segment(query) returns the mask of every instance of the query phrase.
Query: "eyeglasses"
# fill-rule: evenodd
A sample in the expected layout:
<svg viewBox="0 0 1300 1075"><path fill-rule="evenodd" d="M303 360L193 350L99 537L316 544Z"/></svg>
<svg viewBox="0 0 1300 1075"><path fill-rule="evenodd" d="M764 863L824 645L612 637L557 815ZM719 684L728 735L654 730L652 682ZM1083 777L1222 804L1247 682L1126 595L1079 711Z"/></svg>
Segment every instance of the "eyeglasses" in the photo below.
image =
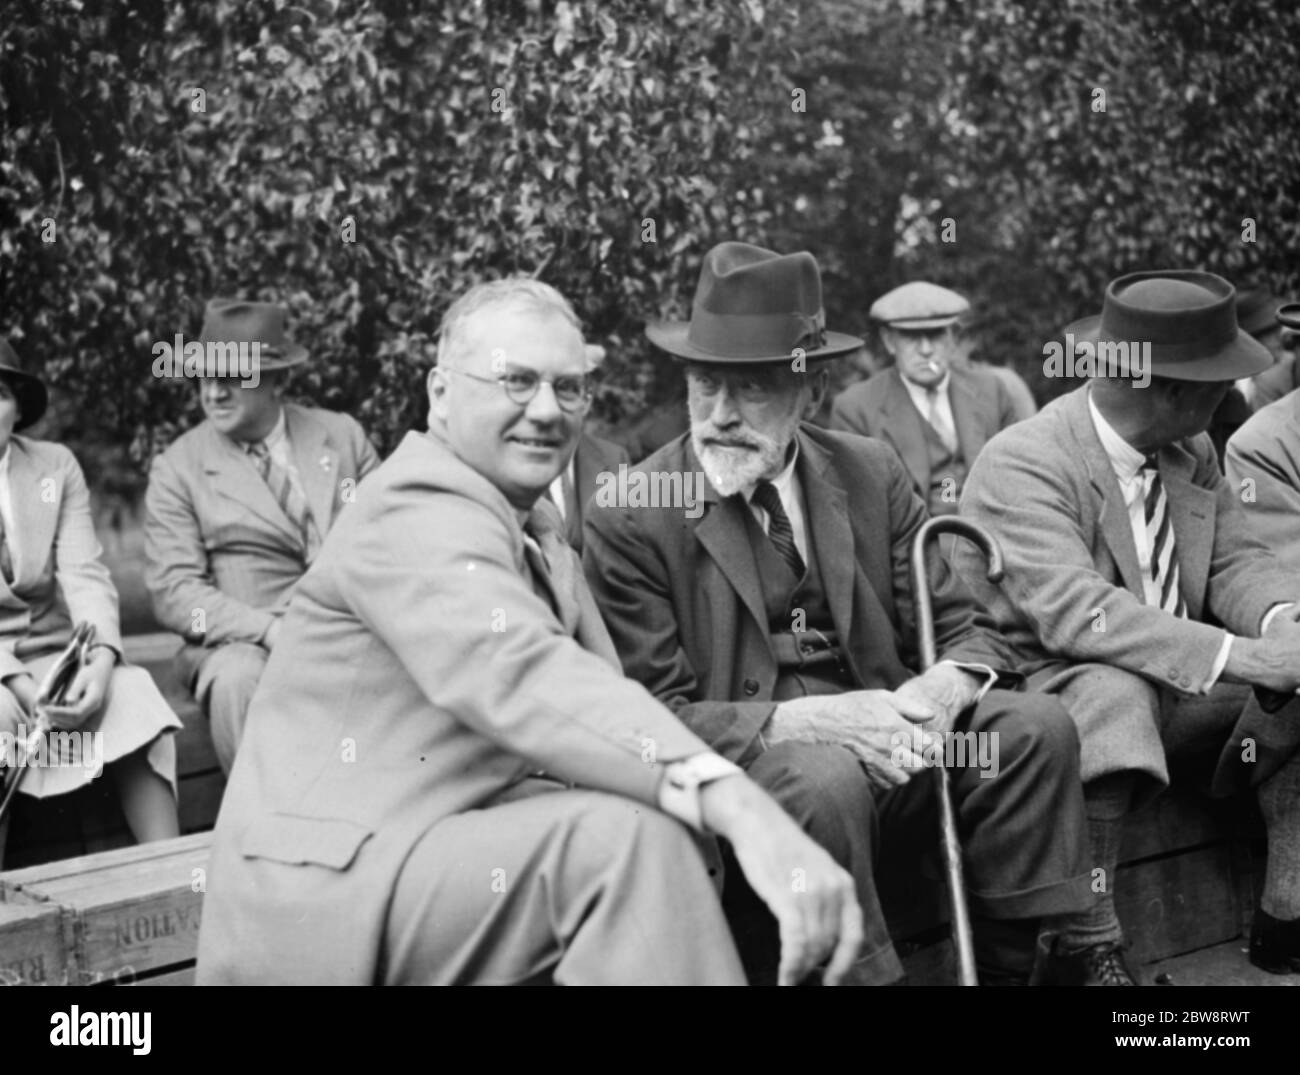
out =
<svg viewBox="0 0 1300 1075"><path fill-rule="evenodd" d="M522 406L527 405L536 395L542 382L549 383L561 409L573 413L586 406L590 398L592 381L588 375L574 375L555 377L543 377L531 371L514 371L501 374L495 377L485 377L450 367L448 371L485 383L497 383L513 403Z"/></svg>

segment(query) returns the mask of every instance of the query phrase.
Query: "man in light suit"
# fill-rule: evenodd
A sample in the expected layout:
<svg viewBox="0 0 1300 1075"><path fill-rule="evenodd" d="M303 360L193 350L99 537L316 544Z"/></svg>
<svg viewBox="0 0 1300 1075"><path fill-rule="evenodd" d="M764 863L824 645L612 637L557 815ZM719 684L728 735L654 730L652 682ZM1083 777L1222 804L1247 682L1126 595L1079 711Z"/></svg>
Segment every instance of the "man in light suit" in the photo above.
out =
<svg viewBox="0 0 1300 1075"><path fill-rule="evenodd" d="M976 957L983 981L1025 982L1033 966L1039 917L1087 905L1082 804L1077 784L1077 741L1067 715L1055 701L988 689L1007 665L1001 642L940 557L933 576L937 642L945 661L917 676L916 618L910 591L910 543L927 516L894 452L882 444L809 426L826 390L827 370L803 367L854 349L861 341L822 329L820 272L810 253L783 256L743 243L723 243L706 254L690 322L651 324L646 332L657 345L685 361L692 430L637 465L636 475L664 489L675 474L692 494L678 503L607 505L600 497L589 507L583 555L588 578L627 673L650 688L714 749L742 766L853 874L867 918L867 948L854 976L861 985L891 983L902 974L876 894L879 849L894 845L892 870L915 877L920 848L934 847L937 824L932 780L914 778L931 733L957 728L994 749L984 768L971 759L952 769L975 920ZM752 979L766 981L774 974L775 929L738 882L724 894Z"/></svg>
<svg viewBox="0 0 1300 1075"><path fill-rule="evenodd" d="M1300 626L1295 623L1300 580L1252 536L1236 490L1222 478L1205 426L1233 380L1268 367L1266 350L1237 327L1231 284L1204 272L1133 273L1109 284L1101 314L1065 330L1097 360L1098 377L990 441L971 472L960 510L991 531L1003 547L1007 574L996 589L984 579L983 565L959 549L958 567L991 611L1032 685L1062 698L1079 728L1093 862L1105 884L1090 911L1064 921L1057 942L1056 979L1130 986L1112 886L1124 816L1169 783L1169 756L1218 794L1254 787L1269 829L1269 871L1252 935L1251 960L1271 970L1300 969L1300 701L1270 715L1251 694L1250 686L1267 689L1269 705L1284 704L1300 685Z"/></svg>
<svg viewBox="0 0 1300 1075"><path fill-rule="evenodd" d="M912 282L888 292L873 304L869 316L878 325L882 344L895 361L893 366L842 392L832 407L831 428L876 437L892 445L904 462L914 486L932 515L955 514L966 472L987 441L1016 420L1015 405L1005 385L990 371L972 369L958 362L960 321L969 311L969 302L957 293L926 282Z"/></svg>
<svg viewBox="0 0 1300 1075"><path fill-rule="evenodd" d="M1228 442L1225 461L1228 482L1241 499L1251 532L1290 570L1300 572L1300 391L1293 391L1261 409L1243 425ZM1277 314L1279 324L1290 330L1300 331L1300 304L1292 303L1281 307Z"/></svg>
<svg viewBox="0 0 1300 1075"><path fill-rule="evenodd" d="M293 591L343 507L355 498L357 482L378 465L378 456L358 423L348 415L281 402L282 372L307 360L307 349L284 338L285 308L274 304L217 299L208 304L199 343L257 346L257 376L242 381L213 366L200 382L200 400L207 419L182 436L154 461L146 497L146 582L158 621L186 639L176 659L179 680L192 690L209 719L214 746L223 769L229 774L240 741L249 702L278 636L280 622Z"/></svg>
<svg viewBox="0 0 1300 1075"><path fill-rule="evenodd" d="M456 301L442 322L438 366L429 374L430 430L409 435L363 487L297 589L263 679L216 827L198 953L198 981L208 983L518 983L549 979L561 984L741 983L742 974L695 831L721 835L783 926L782 981L793 983L827 960L826 982L838 982L857 955L863 929L850 878L754 784L712 752L642 687L624 677L545 490L569 461L589 398L581 333L571 307L553 288L527 278L481 284Z"/></svg>

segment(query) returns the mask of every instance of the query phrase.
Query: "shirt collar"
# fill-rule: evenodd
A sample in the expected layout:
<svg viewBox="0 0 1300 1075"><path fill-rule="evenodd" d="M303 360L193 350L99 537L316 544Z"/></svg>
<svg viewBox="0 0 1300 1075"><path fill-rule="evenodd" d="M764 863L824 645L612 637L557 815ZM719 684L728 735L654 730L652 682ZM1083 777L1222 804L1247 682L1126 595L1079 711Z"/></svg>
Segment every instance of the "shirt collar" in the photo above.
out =
<svg viewBox="0 0 1300 1075"><path fill-rule="evenodd" d="M797 434L791 443L793 448L788 463L779 474L769 480L776 489L783 503L789 503L793 492L794 472L799 454L799 444ZM758 483L754 483L741 491L747 504L751 501Z"/></svg>
<svg viewBox="0 0 1300 1075"><path fill-rule="evenodd" d="M1110 424L1096 406L1090 391L1088 397L1088 404L1091 417L1101 443L1117 476L1123 480L1132 480L1141 470L1147 458L1142 453L1128 443Z"/></svg>
<svg viewBox="0 0 1300 1075"><path fill-rule="evenodd" d="M262 440L268 451L272 451L282 443L287 441L287 425L285 409L281 405L275 424ZM237 444L248 453L257 442L253 441L244 441Z"/></svg>
<svg viewBox="0 0 1300 1075"><path fill-rule="evenodd" d="M12 438L5 448L3 454L0 454L0 477L7 477L10 469L10 461L13 453L12 448Z"/></svg>
<svg viewBox="0 0 1300 1075"><path fill-rule="evenodd" d="M905 386L914 399L925 399L932 391L939 396L947 395L951 377L951 373L949 369L938 383L931 388L925 387L910 380L899 372L899 376Z"/></svg>

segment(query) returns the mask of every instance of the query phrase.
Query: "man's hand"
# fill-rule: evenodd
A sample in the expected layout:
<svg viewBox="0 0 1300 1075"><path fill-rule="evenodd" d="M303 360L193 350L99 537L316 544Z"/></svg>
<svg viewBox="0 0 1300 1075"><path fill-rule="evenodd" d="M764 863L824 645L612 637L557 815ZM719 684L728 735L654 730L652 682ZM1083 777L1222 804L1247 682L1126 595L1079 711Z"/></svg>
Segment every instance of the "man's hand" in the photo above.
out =
<svg viewBox="0 0 1300 1075"><path fill-rule="evenodd" d="M1223 671L1223 678L1286 693L1296 692L1300 685L1300 624L1288 614L1292 611L1286 609L1273 618L1266 635L1260 639L1234 638Z"/></svg>
<svg viewBox="0 0 1300 1075"><path fill-rule="evenodd" d="M42 712L54 729L70 730L78 728L94 716L102 707L106 698L109 683L117 658L112 650L101 647L93 650L93 657L80 670L67 691L63 704L42 706Z"/></svg>
<svg viewBox="0 0 1300 1075"><path fill-rule="evenodd" d="M859 956L864 937L862 915L851 876L819 845L805 834L779 805L747 777L740 774L715 781L701 788L701 812L706 827L730 841L746 880L779 922L781 945L778 985L795 985L829 959L823 978L824 985L838 985Z"/></svg>
<svg viewBox="0 0 1300 1075"><path fill-rule="evenodd" d="M832 695L823 695L794 699L778 705L764 734L769 744L784 741L794 741L843 746L861 760L874 784L882 788L903 785L909 780L912 772L925 766L921 756L912 748L925 745L933 733L929 731L919 732L914 725L938 718L938 711L914 693L911 697L883 690L861 690Z"/></svg>
<svg viewBox="0 0 1300 1075"><path fill-rule="evenodd" d="M957 717L976 700L983 682L981 678L951 663L941 662L931 667L927 672L906 682L894 692L895 697L905 699L920 706L929 706L937 715L925 724L925 730L942 734L951 731Z"/></svg>

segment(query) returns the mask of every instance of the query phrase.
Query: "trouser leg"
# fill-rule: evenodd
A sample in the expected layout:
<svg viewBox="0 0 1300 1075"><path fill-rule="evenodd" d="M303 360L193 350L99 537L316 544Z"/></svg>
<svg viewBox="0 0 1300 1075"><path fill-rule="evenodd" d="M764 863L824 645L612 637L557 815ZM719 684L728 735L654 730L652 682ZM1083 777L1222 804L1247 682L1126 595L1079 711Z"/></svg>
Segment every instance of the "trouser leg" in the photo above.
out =
<svg viewBox="0 0 1300 1075"><path fill-rule="evenodd" d="M863 913L864 942L860 959L846 980L846 984L884 984L899 979L904 972L892 945L873 877L879 826L872 786L858 760L843 747L785 742L768 749L747 770L749 777L776 799L801 828L853 876L858 901ZM749 887L728 852L724 904L751 984L776 984L780 947L776 920Z"/></svg>
<svg viewBox="0 0 1300 1075"><path fill-rule="evenodd" d="M559 984L744 984L744 976L714 888L695 840L684 826L644 804L597 792L556 790L456 815L435 824L413 849L397 881L386 930L381 978L390 984L525 983L549 977Z"/></svg>
<svg viewBox="0 0 1300 1075"><path fill-rule="evenodd" d="M249 705L265 667L270 652L260 646L247 643L231 643L216 648L203 662L195 681L195 695L209 720L213 743L223 771L229 774L241 740Z"/></svg>

